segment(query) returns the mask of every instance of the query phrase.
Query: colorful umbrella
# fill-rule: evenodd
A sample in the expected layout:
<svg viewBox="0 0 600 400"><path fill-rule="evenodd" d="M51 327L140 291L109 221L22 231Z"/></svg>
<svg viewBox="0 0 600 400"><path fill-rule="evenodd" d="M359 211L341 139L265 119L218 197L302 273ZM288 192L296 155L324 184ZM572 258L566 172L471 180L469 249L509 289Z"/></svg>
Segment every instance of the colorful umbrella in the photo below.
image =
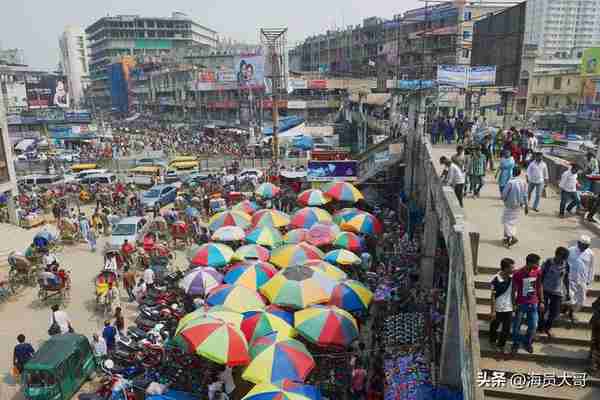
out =
<svg viewBox="0 0 600 400"><path fill-rule="evenodd" d="M311 393L305 390L305 392L299 392L280 387L273 383L262 383L253 387L242 399L243 400L321 400L320 392L315 387L315 391Z"/></svg>
<svg viewBox="0 0 600 400"><path fill-rule="evenodd" d="M255 291L244 286L238 285L224 284L212 290L205 303L211 306L222 305L232 310L240 313L250 311L261 310L265 308L265 304L259 294Z"/></svg>
<svg viewBox="0 0 600 400"><path fill-rule="evenodd" d="M261 227L265 226L278 228L283 227L289 225L290 221L290 217L286 214L280 211L272 209L264 209L255 213L252 218L252 222L253 226Z"/></svg>
<svg viewBox="0 0 600 400"><path fill-rule="evenodd" d="M260 292L273 304L296 309L301 309L313 304L323 303L329 300L331 292L335 286L336 282L332 279L308 267L302 266L292 266L281 271L260 288Z"/></svg>
<svg viewBox="0 0 600 400"><path fill-rule="evenodd" d="M276 228L270 227L265 226L263 227L258 227L251 231L246 237L246 241L250 243L265 246L272 248L279 246L283 243L283 239L281 234Z"/></svg>
<svg viewBox="0 0 600 400"><path fill-rule="evenodd" d="M281 268L297 265L301 265L307 261L312 260L321 260L324 254L317 248L307 243L303 242L298 244L285 245L276 249L272 252L270 261L275 265Z"/></svg>
<svg viewBox="0 0 600 400"><path fill-rule="evenodd" d="M297 244L303 242L307 242L308 240L308 229L302 228L298 228L287 232L284 236L284 242L287 244Z"/></svg>
<svg viewBox="0 0 600 400"><path fill-rule="evenodd" d="M353 280L344 280L346 281L339 282L333 290L329 304L336 306L350 312L363 312L367 310L373 298L373 292L360 282Z"/></svg>
<svg viewBox="0 0 600 400"><path fill-rule="evenodd" d="M293 227L310 229L314 225L317 223L328 222L332 222L332 218L330 214L326 211L322 209L315 207L306 207L296 212L293 216L290 223Z"/></svg>
<svg viewBox="0 0 600 400"><path fill-rule="evenodd" d="M194 244L186 251L186 257L189 262L192 260L199 250L200 249L200 245Z"/></svg>
<svg viewBox="0 0 600 400"><path fill-rule="evenodd" d="M272 382L272 384L285 390L286 391L305 396L312 400L321 400L322 397L320 391L317 387L288 379L284 379L276 382Z"/></svg>
<svg viewBox="0 0 600 400"><path fill-rule="evenodd" d="M346 231L350 231L356 233L361 233L371 235L375 235L379 234L383 231L383 227L380 221L376 217L369 213L365 212L357 215L342 223L341 228Z"/></svg>
<svg viewBox="0 0 600 400"><path fill-rule="evenodd" d="M317 223L310 228L308 234L308 242L313 245L318 246L322 246L332 244L339 233L341 232L338 226L332 223Z"/></svg>
<svg viewBox="0 0 600 400"><path fill-rule="evenodd" d="M254 214L258 209L258 205L254 202L249 200L245 200L235 205L232 209L235 211L240 211L246 213L250 215Z"/></svg>
<svg viewBox="0 0 600 400"><path fill-rule="evenodd" d="M294 322L293 316L293 312L291 312L284 308L274 304L269 304L265 309L265 311L278 316L293 326Z"/></svg>
<svg viewBox="0 0 600 400"><path fill-rule="evenodd" d="M298 195L298 203L304 206L321 206L326 204L331 201L331 197L324 194L321 190L315 189L310 189L302 192Z"/></svg>
<svg viewBox="0 0 600 400"><path fill-rule="evenodd" d="M224 211L218 213L211 217L208 224L208 228L213 232L220 228L224 226L238 226L243 229L247 229L251 223L251 217L247 214L243 212L239 211Z"/></svg>
<svg viewBox="0 0 600 400"><path fill-rule="evenodd" d="M237 226L223 226L215 231L210 238L215 241L228 242L242 241L245 237L245 233L243 229Z"/></svg>
<svg viewBox="0 0 600 400"><path fill-rule="evenodd" d="M235 366L246 365L250 360L248 352L248 344L243 334L238 328L233 325L220 320L209 318L188 324L179 334L198 355L217 363L226 365L231 367Z"/></svg>
<svg viewBox="0 0 600 400"><path fill-rule="evenodd" d="M362 194L355 186L348 182L334 182L325 186L324 193L329 196L336 200L341 201L355 203L360 200L365 198Z"/></svg>
<svg viewBox="0 0 600 400"><path fill-rule="evenodd" d="M195 296L204 296L213 289L219 286L223 281L223 276L214 269L210 267L197 267L187 273L179 283L179 285L188 295Z"/></svg>
<svg viewBox="0 0 600 400"><path fill-rule="evenodd" d="M254 260L267 261L270 257L270 251L266 248L262 246L254 244L242 246L236 250L233 256L233 260L241 261L246 260Z"/></svg>
<svg viewBox="0 0 600 400"><path fill-rule="evenodd" d="M270 199L276 197L281 191L281 189L277 186L271 183L263 183L257 187L255 191L255 194L265 199Z"/></svg>
<svg viewBox="0 0 600 400"><path fill-rule="evenodd" d="M347 275L344 271L337 267L325 261L319 260L317 261L309 261L304 264L303 265L322 273L336 281L347 279Z"/></svg>
<svg viewBox="0 0 600 400"><path fill-rule="evenodd" d="M229 284L234 284L244 286L255 291L262 286L277 273L276 268L267 263L258 263L251 265L241 265L230 269L225 276L224 281Z"/></svg>
<svg viewBox="0 0 600 400"><path fill-rule="evenodd" d="M191 324L206 319L214 319L223 321L234 325L239 328L243 320L243 314L229 310L221 306L209 307L208 309L202 308L197 309L192 312L187 314L180 319L175 334L179 333L185 328Z"/></svg>
<svg viewBox="0 0 600 400"><path fill-rule="evenodd" d="M362 213L363 211L360 210L356 208L344 208L334 213L333 218L334 222L339 225L347 221L353 217Z"/></svg>
<svg viewBox="0 0 600 400"><path fill-rule="evenodd" d="M357 265L361 264L361 259L355 254L347 250L343 249L337 249L329 252L324 255L324 260L332 264L342 265L346 266L353 265Z"/></svg>
<svg viewBox="0 0 600 400"><path fill-rule="evenodd" d="M250 357L253 358L257 356L263 350L267 348L275 343L291 339L288 335L275 331L262 336L260 336L256 339L250 343L249 350Z"/></svg>
<svg viewBox="0 0 600 400"><path fill-rule="evenodd" d="M221 267L229 264L233 255L233 251L229 246L218 243L206 243L198 248L196 253L191 260L191 264L195 266L202 266Z"/></svg>
<svg viewBox="0 0 600 400"><path fill-rule="evenodd" d="M292 325L285 320L274 314L264 311L251 311L243 314L244 318L241 325L241 329L249 343L261 337L273 332L278 332L291 338L296 334Z"/></svg>
<svg viewBox="0 0 600 400"><path fill-rule="evenodd" d="M345 347L358 338L358 327L355 318L348 312L335 306L314 306L295 313L295 327L304 338L317 345L327 347L331 346L338 347Z"/></svg>
<svg viewBox="0 0 600 400"><path fill-rule="evenodd" d="M278 381L285 378L304 381L308 375L316 365L314 359L304 345L299 341L292 339L277 342L265 348L255 356L242 374L242 379L255 383Z"/></svg>
<svg viewBox="0 0 600 400"><path fill-rule="evenodd" d="M364 246L363 240L359 236L352 232L341 232L336 238L333 243L334 246L348 250L356 253L360 253L363 250Z"/></svg>

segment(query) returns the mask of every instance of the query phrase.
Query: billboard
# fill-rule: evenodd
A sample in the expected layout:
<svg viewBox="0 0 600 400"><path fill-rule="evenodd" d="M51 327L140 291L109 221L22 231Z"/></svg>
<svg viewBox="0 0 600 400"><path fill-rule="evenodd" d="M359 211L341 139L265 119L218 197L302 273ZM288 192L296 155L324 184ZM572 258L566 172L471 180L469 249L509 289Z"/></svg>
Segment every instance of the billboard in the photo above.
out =
<svg viewBox="0 0 600 400"><path fill-rule="evenodd" d="M29 108L34 109L53 107L68 108L69 104L69 99L67 81L64 77L47 74L49 75L33 76L27 77L26 86L26 97Z"/></svg>
<svg viewBox="0 0 600 400"><path fill-rule="evenodd" d="M308 88L311 89L326 89L328 88L328 84L327 80L321 79L317 80L312 80L308 81Z"/></svg>
<svg viewBox="0 0 600 400"><path fill-rule="evenodd" d="M496 81L496 66L478 66L476 67L471 67L469 71L469 86L493 86Z"/></svg>
<svg viewBox="0 0 600 400"><path fill-rule="evenodd" d="M7 106L9 111L15 111L19 109L27 107L27 95L26 86L25 82L11 82L6 84L6 96Z"/></svg>
<svg viewBox="0 0 600 400"><path fill-rule="evenodd" d="M86 110L81 110L77 111L65 112L65 121L72 122L90 122L92 118L90 112Z"/></svg>
<svg viewBox="0 0 600 400"><path fill-rule="evenodd" d="M389 89L410 90L429 89L435 86L435 81L431 80L386 80L386 88Z"/></svg>
<svg viewBox="0 0 600 400"><path fill-rule="evenodd" d="M584 76L596 75L600 75L600 47L595 47L593 48L589 48L584 50L582 58L581 73Z"/></svg>
<svg viewBox="0 0 600 400"><path fill-rule="evenodd" d="M308 87L308 83L306 80L302 79L295 78L291 78L289 79L288 80L288 92L290 92L290 94L293 90L300 89L307 89Z"/></svg>
<svg viewBox="0 0 600 400"><path fill-rule="evenodd" d="M358 162L353 160L351 161L308 161L307 177L308 181L314 182L325 181L352 181L357 179L358 175Z"/></svg>
<svg viewBox="0 0 600 400"><path fill-rule="evenodd" d="M236 71L235 71L240 88L262 88L266 85L264 84L265 74L265 61L263 55L254 55L242 55L236 58Z"/></svg>
<svg viewBox="0 0 600 400"><path fill-rule="evenodd" d="M224 68L217 70L205 70L198 72L192 83L193 90L198 91L234 90L238 88L237 77L236 72L233 70Z"/></svg>
<svg viewBox="0 0 600 400"><path fill-rule="evenodd" d="M468 72L468 67L460 65L439 65L437 73L437 80L439 85L445 85L459 87L464 88L467 86Z"/></svg>

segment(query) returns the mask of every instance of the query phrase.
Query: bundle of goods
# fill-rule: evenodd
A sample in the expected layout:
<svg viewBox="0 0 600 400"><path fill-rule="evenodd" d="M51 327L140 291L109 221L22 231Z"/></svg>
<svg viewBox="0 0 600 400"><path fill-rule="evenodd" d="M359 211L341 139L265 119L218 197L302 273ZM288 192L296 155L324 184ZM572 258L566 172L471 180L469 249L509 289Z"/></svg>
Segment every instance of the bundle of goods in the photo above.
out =
<svg viewBox="0 0 600 400"><path fill-rule="evenodd" d="M407 345L417 344L421 338L424 338L425 326L425 318L423 313L399 313L394 315L388 316L385 320L383 330L383 334L386 346Z"/></svg>
<svg viewBox="0 0 600 400"><path fill-rule="evenodd" d="M411 354L403 355L399 355L395 358L385 360L384 364L385 380L386 378L384 400L418 400L421 386L431 385L431 377L429 365L422 353L417 352Z"/></svg>

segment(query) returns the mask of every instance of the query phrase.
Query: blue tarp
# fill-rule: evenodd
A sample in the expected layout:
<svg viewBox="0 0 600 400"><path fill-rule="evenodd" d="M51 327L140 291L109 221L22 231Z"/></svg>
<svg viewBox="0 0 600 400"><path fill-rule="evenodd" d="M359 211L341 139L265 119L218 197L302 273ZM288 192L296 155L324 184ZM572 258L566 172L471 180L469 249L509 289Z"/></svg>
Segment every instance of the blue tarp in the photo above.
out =
<svg viewBox="0 0 600 400"><path fill-rule="evenodd" d="M112 109L122 113L127 113L129 108L128 97L128 89L124 74L122 63L116 63L111 65L110 66L110 74L111 96Z"/></svg>
<svg viewBox="0 0 600 400"><path fill-rule="evenodd" d="M295 137L293 140L293 146L296 148L303 150L311 150L314 148L314 144L313 139L311 136L298 136L300 137Z"/></svg>
<svg viewBox="0 0 600 400"><path fill-rule="evenodd" d="M279 120L278 129L278 133L281 133L293 128L305 122L305 119L297 116L291 116L287 117L284 117ZM263 133L265 136L269 136L273 134L273 126L267 126L263 128Z"/></svg>
<svg viewBox="0 0 600 400"><path fill-rule="evenodd" d="M165 394L161 395L157 395L147 396L145 400L200 400L200 397L195 396L191 393L172 390L168 390Z"/></svg>

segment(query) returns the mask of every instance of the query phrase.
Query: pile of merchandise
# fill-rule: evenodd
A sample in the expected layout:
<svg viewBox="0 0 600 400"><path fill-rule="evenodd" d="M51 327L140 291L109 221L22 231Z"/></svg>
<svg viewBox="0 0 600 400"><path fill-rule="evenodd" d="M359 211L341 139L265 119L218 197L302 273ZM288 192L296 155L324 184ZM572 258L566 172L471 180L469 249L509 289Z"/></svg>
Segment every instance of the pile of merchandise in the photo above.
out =
<svg viewBox="0 0 600 400"><path fill-rule="evenodd" d="M429 365L423 353L419 352L414 352L409 354L399 355L394 358L386 359L384 363L385 381L385 387L384 400L415 400L419 398L419 387L426 385L431 385L431 375Z"/></svg>
<svg viewBox="0 0 600 400"><path fill-rule="evenodd" d="M400 313L386 317L385 322L384 321L383 333L386 346L409 345L416 344L424 338L425 326L425 318L423 313Z"/></svg>

